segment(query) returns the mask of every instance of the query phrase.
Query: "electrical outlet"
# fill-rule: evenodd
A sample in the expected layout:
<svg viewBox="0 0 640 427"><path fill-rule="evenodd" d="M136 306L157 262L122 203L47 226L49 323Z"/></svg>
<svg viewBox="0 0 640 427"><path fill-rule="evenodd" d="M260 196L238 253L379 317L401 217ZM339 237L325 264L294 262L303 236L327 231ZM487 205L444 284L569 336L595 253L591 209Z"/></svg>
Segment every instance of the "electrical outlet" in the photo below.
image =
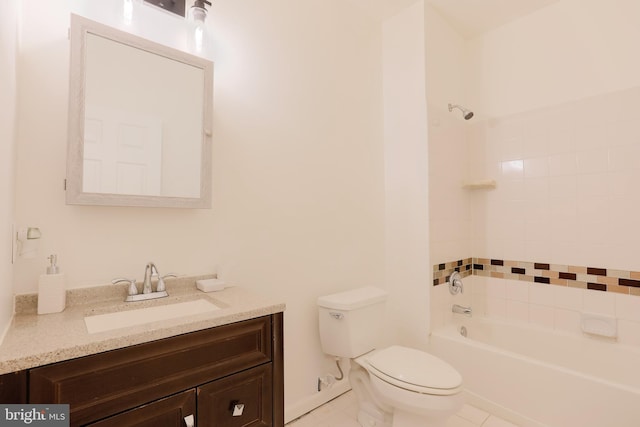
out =
<svg viewBox="0 0 640 427"><path fill-rule="evenodd" d="M330 374L327 374L327 375L319 377L318 376L317 389L318 392L322 391L323 388L331 388L336 381L336 377Z"/></svg>

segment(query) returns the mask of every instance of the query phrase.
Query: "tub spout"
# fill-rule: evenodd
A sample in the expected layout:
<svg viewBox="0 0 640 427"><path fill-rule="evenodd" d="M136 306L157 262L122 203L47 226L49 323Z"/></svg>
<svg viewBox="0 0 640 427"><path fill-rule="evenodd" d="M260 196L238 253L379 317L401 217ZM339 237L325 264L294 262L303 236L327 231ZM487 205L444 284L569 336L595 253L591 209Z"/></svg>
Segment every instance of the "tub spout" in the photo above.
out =
<svg viewBox="0 0 640 427"><path fill-rule="evenodd" d="M452 307L452 312L454 313L463 314L469 317L473 316L472 315L472 308L470 307L461 306L455 303Z"/></svg>

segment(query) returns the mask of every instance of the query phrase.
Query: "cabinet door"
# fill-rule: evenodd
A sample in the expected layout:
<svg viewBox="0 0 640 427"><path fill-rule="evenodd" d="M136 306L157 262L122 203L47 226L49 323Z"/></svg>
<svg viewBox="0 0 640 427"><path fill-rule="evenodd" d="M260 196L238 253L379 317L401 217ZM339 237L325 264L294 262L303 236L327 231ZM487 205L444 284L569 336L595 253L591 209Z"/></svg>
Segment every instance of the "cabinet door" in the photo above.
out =
<svg viewBox="0 0 640 427"><path fill-rule="evenodd" d="M248 427L273 426L272 387L272 366L268 363L204 385L198 388L197 402L198 406L198 427Z"/></svg>
<svg viewBox="0 0 640 427"><path fill-rule="evenodd" d="M185 418L195 419L196 403L196 395L195 388L176 395L153 402L97 422L86 425L92 427L178 427L192 426L195 424L187 424Z"/></svg>
<svg viewBox="0 0 640 427"><path fill-rule="evenodd" d="M0 404L18 404L27 403L27 371L20 371L16 372L0 375Z"/></svg>

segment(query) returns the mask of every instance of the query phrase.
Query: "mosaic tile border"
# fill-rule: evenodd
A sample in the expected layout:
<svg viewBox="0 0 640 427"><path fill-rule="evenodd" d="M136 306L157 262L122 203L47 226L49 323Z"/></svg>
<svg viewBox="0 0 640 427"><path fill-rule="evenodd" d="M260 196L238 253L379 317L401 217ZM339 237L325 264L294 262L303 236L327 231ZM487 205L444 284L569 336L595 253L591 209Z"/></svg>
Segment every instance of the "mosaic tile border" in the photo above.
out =
<svg viewBox="0 0 640 427"><path fill-rule="evenodd" d="M463 276L474 275L523 281L561 286L578 288L640 296L640 272L593 267L554 264L473 257L441 264L433 265L433 285L436 286L447 282L450 275L453 271L460 271Z"/></svg>
<svg viewBox="0 0 640 427"><path fill-rule="evenodd" d="M440 284L447 283L451 274L456 271L460 273L463 278L473 274L473 258L466 258L460 260L439 264L433 265L433 285L436 286Z"/></svg>

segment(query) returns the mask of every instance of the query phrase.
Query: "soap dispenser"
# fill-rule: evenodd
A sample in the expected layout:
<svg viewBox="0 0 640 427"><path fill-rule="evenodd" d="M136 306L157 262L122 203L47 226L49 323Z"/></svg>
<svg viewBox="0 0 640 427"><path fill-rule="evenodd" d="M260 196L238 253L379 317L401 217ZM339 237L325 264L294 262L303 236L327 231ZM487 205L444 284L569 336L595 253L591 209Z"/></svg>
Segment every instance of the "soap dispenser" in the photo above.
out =
<svg viewBox="0 0 640 427"><path fill-rule="evenodd" d="M37 310L38 314L42 314L62 312L65 308L66 302L65 275L61 273L57 264L57 256L54 254L48 257L50 264L46 270L46 274L42 274L39 279L38 286L38 306Z"/></svg>

